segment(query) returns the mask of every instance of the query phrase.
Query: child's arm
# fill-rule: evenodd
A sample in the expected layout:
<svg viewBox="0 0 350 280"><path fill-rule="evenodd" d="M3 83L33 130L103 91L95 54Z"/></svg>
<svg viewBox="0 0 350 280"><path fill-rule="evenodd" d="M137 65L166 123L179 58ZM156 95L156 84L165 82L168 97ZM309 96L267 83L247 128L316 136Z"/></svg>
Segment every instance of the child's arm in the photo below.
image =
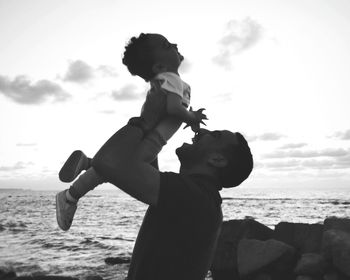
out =
<svg viewBox="0 0 350 280"><path fill-rule="evenodd" d="M203 120L207 119L206 115L201 112L205 109L201 109L196 111L188 110L184 107L182 103L182 99L179 95L172 93L168 93L167 96L167 113L170 115L174 116L191 127L194 131L199 129L199 123L203 123Z"/></svg>

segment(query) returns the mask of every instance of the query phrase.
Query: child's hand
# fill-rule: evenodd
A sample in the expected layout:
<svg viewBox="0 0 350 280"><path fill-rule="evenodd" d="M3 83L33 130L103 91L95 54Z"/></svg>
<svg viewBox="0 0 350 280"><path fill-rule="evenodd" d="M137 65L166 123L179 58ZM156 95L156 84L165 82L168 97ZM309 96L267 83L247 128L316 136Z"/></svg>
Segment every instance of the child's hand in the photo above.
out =
<svg viewBox="0 0 350 280"><path fill-rule="evenodd" d="M208 120L207 116L204 113L203 115L204 108L202 108L194 112L191 106L189 111L194 115L195 120L190 123L187 123L184 129L188 127L191 127L192 131L196 133L197 132L198 132L200 128L200 124L206 125L203 120Z"/></svg>

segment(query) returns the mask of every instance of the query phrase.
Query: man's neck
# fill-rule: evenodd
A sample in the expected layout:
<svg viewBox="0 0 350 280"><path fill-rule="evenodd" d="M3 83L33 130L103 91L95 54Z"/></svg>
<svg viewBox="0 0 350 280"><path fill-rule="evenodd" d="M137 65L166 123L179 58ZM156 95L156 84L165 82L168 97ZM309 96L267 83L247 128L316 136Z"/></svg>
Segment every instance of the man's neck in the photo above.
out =
<svg viewBox="0 0 350 280"><path fill-rule="evenodd" d="M208 178L212 178L209 180L219 183L219 180L215 173L212 169L206 168L186 168L181 166L180 169L180 174L191 176L192 175L200 177L200 176Z"/></svg>

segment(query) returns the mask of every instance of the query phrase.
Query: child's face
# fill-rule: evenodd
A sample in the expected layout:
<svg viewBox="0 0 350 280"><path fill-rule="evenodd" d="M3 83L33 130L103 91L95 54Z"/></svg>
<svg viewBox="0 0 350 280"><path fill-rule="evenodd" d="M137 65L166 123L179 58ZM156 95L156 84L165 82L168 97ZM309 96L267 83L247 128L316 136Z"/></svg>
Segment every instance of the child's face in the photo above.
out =
<svg viewBox="0 0 350 280"><path fill-rule="evenodd" d="M176 44L169 43L169 41L163 36L159 34L149 34L148 44L152 50L151 54L155 62L156 67L156 72L160 73L161 72L173 72L177 73L180 65L184 58L178 51Z"/></svg>

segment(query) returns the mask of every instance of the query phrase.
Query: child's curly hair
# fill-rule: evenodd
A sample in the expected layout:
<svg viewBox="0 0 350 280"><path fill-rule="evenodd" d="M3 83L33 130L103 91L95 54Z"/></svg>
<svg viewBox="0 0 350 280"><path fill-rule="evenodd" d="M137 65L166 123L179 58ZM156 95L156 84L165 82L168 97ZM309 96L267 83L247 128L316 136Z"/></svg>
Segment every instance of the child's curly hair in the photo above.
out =
<svg viewBox="0 0 350 280"><path fill-rule="evenodd" d="M153 58L151 54L151 49L148 45L148 34L141 33L138 37L132 37L128 43L125 48L124 56L122 60L123 64L126 65L129 71L132 75L136 75L141 77L147 82L153 78L155 74L152 69L154 63Z"/></svg>

